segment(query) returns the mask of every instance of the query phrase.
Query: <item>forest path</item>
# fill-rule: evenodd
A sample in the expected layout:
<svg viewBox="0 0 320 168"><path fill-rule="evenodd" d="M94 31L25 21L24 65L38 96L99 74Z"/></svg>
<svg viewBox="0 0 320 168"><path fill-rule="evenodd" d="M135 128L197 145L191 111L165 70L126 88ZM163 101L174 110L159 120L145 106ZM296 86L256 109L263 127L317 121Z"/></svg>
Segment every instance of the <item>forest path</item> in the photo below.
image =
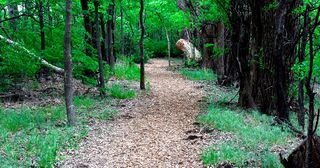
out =
<svg viewBox="0 0 320 168"><path fill-rule="evenodd" d="M159 59L153 59L150 64L146 64L146 69L147 77L151 85L151 91L140 96L131 102L133 104L124 108L119 118L113 121L95 126L89 133L87 140L81 144L80 150L75 152L75 156L64 163L62 167L142 167L162 167L166 168L171 167L203 167L200 159L201 141L194 141L186 140L188 136L187 132L195 129L193 124L197 115L199 114L200 110L198 103L203 97L204 93L194 82L186 80L179 74L166 70L168 61Z"/></svg>

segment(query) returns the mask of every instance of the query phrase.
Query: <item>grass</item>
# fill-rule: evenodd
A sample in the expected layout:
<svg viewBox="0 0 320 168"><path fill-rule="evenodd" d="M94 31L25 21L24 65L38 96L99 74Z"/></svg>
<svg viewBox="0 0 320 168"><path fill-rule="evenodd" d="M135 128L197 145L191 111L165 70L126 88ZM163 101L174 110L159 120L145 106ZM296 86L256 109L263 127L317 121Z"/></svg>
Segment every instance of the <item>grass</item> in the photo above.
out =
<svg viewBox="0 0 320 168"><path fill-rule="evenodd" d="M119 84L114 84L109 88L107 90L109 93L111 97L119 99L131 99L135 97L136 95L135 91L130 89L126 88L123 86Z"/></svg>
<svg viewBox="0 0 320 168"><path fill-rule="evenodd" d="M128 58L122 57L122 62L118 64L115 65L114 74L114 75L117 79L139 81L140 79L140 69L137 65L132 62L130 64L130 60Z"/></svg>
<svg viewBox="0 0 320 168"><path fill-rule="evenodd" d="M272 121L271 117L255 112L242 111L242 110L237 111L228 109L228 108L211 105L207 114L199 116L198 121L208 127L212 127L224 132L230 132L236 137L231 140L214 146L205 151L202 157L203 161L206 165L215 165L220 163L223 161L228 161L240 167L245 167L252 157L254 160L254 166L262 165L262 167L282 167L276 154L274 154L269 150L275 145L286 145L289 139L294 138L288 130L284 130L280 127L271 125ZM266 166L271 165L273 166Z"/></svg>
<svg viewBox="0 0 320 168"><path fill-rule="evenodd" d="M0 108L0 165L4 167L29 167L33 166L38 167L52 167L59 160L65 157L59 155L59 151L66 149L72 149L76 148L78 143L87 135L88 130L86 123L92 118L103 120L109 120L115 115L115 111L110 109L110 100L106 99L96 99L89 97L75 97L75 103L79 126L75 128L68 127L66 123L66 113L63 105L44 107L35 107L31 108L27 107L23 107L18 109L6 109Z"/></svg>
<svg viewBox="0 0 320 168"><path fill-rule="evenodd" d="M211 146L203 152L202 159L204 164L214 166L226 161L233 164L236 167L258 167L275 168L282 167L277 154L272 152L270 149L275 146L287 146L290 139L291 141L295 137L287 130L279 126L272 126L273 121L271 116L268 116L255 111L246 110L235 107L230 108L224 105L224 103L232 99L236 93L236 91L228 91L215 85L211 88L212 95L207 99L211 103L208 108L207 113L200 115L197 119L204 127L215 128L222 132L227 132L231 134L233 139L227 140Z"/></svg>
<svg viewBox="0 0 320 168"><path fill-rule="evenodd" d="M212 70L200 69L191 70L189 69L183 69L179 72L189 80L202 81L207 81L214 80L216 78Z"/></svg>

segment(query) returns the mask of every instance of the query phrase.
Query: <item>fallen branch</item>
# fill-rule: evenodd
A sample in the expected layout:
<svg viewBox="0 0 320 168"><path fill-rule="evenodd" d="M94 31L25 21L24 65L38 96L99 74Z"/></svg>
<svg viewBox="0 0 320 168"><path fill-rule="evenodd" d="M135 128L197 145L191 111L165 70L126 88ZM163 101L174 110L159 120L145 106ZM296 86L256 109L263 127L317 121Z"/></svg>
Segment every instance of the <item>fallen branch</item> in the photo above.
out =
<svg viewBox="0 0 320 168"><path fill-rule="evenodd" d="M19 48L23 50L33 57L40 61L41 63L42 64L47 67L51 69L55 72L59 74L63 74L64 73L64 69L58 67L51 64L45 60L36 55L18 43L6 38L1 35L0 34L0 39L11 45L17 46Z"/></svg>

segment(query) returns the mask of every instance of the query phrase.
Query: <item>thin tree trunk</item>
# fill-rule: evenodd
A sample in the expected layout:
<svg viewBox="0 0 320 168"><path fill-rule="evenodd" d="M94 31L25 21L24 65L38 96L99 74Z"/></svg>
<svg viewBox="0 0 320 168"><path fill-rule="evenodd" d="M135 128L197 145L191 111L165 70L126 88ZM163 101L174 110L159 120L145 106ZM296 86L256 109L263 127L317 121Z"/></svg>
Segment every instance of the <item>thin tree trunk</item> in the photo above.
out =
<svg viewBox="0 0 320 168"><path fill-rule="evenodd" d="M320 6L317 11L316 20L315 18L314 25L310 28L309 26L309 32L308 30L309 36L309 70L308 75L305 82L306 91L309 98L309 113L308 118L309 116L308 122L308 126L306 150L306 160L305 167L308 168L312 168L317 167L320 165L316 165L316 159L312 157L313 155L313 151L316 146L313 144L314 134L317 129L318 128L314 128L315 111L314 104L315 94L311 85L311 81L313 76L314 58L315 57L314 48L314 43L313 38L315 30L319 23L318 22L319 17L320 13ZM309 6L306 7L309 8Z"/></svg>
<svg viewBox="0 0 320 168"><path fill-rule="evenodd" d="M167 29L165 25L165 27L166 37L168 45L168 64L170 68L171 66L171 44L168 30Z"/></svg>
<svg viewBox="0 0 320 168"><path fill-rule="evenodd" d="M8 10L10 18L13 18L18 15L18 9L17 4L14 4L16 3L12 0L8 0ZM14 19L10 20L10 26L14 32L17 31L17 19Z"/></svg>
<svg viewBox="0 0 320 168"><path fill-rule="evenodd" d="M90 46L94 46L92 42L92 38L93 32L91 24L89 15L89 11L88 0L81 0L82 13L83 13L84 22L85 32L86 30L85 37L86 44L85 51L86 55L90 56L91 58L92 54L92 53L89 47Z"/></svg>
<svg viewBox="0 0 320 168"><path fill-rule="evenodd" d="M114 2L111 4L109 4L108 9L108 14L110 18L107 22L107 36L108 52L108 64L109 64L111 69L114 69L115 62L114 47L114 23L115 19L114 14Z"/></svg>
<svg viewBox="0 0 320 168"><path fill-rule="evenodd" d="M44 8L42 0L39 0L39 19L40 29L41 45L41 50L44 51L45 49L45 39L44 24Z"/></svg>
<svg viewBox="0 0 320 168"><path fill-rule="evenodd" d="M101 43L101 51L103 59L103 60L107 62L107 48L105 40L102 40ZM100 22L102 37L104 38L106 35L106 28L103 15L101 13L100 18Z"/></svg>
<svg viewBox="0 0 320 168"><path fill-rule="evenodd" d="M120 12L121 22L121 29L120 27L121 31L121 54L124 55L125 55L125 42L124 35L123 20L124 20L123 17L123 5L121 0Z"/></svg>
<svg viewBox="0 0 320 168"><path fill-rule="evenodd" d="M74 126L76 125L76 116L73 103L73 94L72 73L72 69L71 48L71 39L72 19L72 0L67 0L66 3L66 25L65 29L64 46L64 61L65 67L64 82L65 98L67 114L68 121L69 125Z"/></svg>
<svg viewBox="0 0 320 168"><path fill-rule="evenodd" d="M100 94L103 95L105 94L104 90L103 90L105 86L104 73L104 68L102 56L101 50L100 35L99 15L98 8L99 10L99 0L94 0L95 16L95 39L98 56L99 68L99 82L98 86L100 87Z"/></svg>
<svg viewBox="0 0 320 168"><path fill-rule="evenodd" d="M144 40L145 30L143 17L144 11L144 0L140 0L140 13L139 11L140 17L140 24L141 30L140 47L140 88L141 90L145 90L145 77L144 60Z"/></svg>
<svg viewBox="0 0 320 168"><path fill-rule="evenodd" d="M298 121L300 125L303 129L304 131L305 123L305 117L304 98L304 79L300 79L299 81L298 96L299 109L298 116ZM299 56L299 63L300 65L304 62L305 58L305 53L307 42L308 31L308 27L309 21L308 22L309 14L308 7L304 15L304 27L302 35L301 46Z"/></svg>

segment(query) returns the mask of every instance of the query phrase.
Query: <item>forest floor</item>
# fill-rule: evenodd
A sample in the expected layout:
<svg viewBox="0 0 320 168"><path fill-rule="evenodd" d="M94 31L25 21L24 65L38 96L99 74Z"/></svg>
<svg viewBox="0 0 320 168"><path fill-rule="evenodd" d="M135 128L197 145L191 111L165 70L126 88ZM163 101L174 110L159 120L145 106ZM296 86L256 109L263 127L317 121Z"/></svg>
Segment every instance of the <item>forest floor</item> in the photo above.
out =
<svg viewBox="0 0 320 168"><path fill-rule="evenodd" d="M203 167L200 156L205 142L208 137L203 134L201 135L195 123L195 119L201 110L199 104L205 95L200 84L184 79L180 74L173 72L167 70L167 60L153 59L150 63L146 65L146 71L151 90L143 93L134 100L122 107L118 118L113 121L103 122L97 123L91 126L89 134L86 140L80 145L80 149L73 152L71 157L62 163L62 167Z"/></svg>

